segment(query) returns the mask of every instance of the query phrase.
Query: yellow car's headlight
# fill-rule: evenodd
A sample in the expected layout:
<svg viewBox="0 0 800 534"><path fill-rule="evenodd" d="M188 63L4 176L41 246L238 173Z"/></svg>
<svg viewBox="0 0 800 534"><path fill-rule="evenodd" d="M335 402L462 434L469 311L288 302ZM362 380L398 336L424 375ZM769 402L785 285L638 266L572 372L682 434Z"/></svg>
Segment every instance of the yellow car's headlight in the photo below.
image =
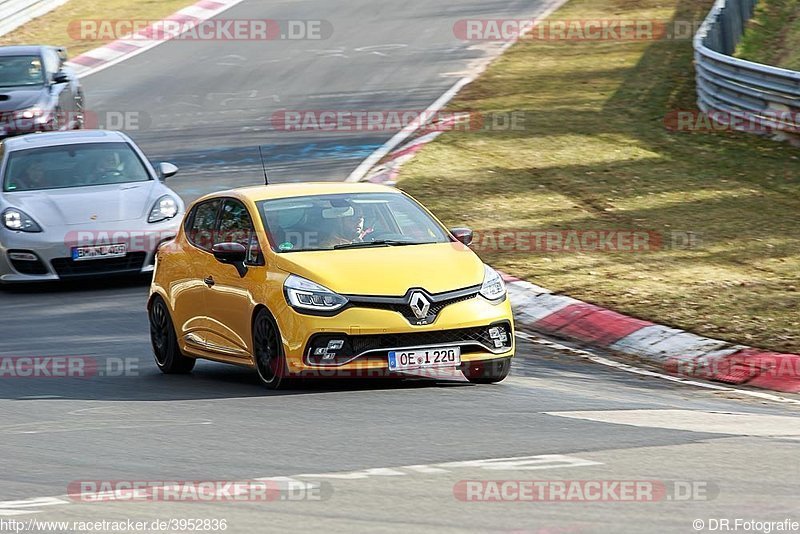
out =
<svg viewBox="0 0 800 534"><path fill-rule="evenodd" d="M487 265L484 265L484 279L479 293L488 300L493 301L498 301L502 299L506 296L506 286L500 274L495 270Z"/></svg>
<svg viewBox="0 0 800 534"><path fill-rule="evenodd" d="M287 301L291 306L299 311L323 313L337 311L349 302L346 298L316 283L301 277L294 275L290 275L284 283L284 289Z"/></svg>

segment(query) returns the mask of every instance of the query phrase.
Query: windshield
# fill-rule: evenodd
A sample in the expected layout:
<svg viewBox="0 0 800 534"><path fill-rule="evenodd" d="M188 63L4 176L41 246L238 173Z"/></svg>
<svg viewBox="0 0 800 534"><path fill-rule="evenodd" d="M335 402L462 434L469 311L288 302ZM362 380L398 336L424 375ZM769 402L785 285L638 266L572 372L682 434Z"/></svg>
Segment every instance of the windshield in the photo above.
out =
<svg viewBox="0 0 800 534"><path fill-rule="evenodd" d="M292 252L376 246L408 245L450 242L445 230L416 203L405 195L394 193L354 193L346 194L309 196L259 202L259 210L269 237L270 244L276 252Z"/></svg>
<svg viewBox="0 0 800 534"><path fill-rule="evenodd" d="M69 145L25 150L10 153L4 175L3 188L4 192L12 192L67 188L147 181L151 178L144 165L134 150L126 142Z"/></svg>
<svg viewBox="0 0 800 534"><path fill-rule="evenodd" d="M28 56L0 56L0 87L42 86L45 82L45 77L41 58L35 54Z"/></svg>

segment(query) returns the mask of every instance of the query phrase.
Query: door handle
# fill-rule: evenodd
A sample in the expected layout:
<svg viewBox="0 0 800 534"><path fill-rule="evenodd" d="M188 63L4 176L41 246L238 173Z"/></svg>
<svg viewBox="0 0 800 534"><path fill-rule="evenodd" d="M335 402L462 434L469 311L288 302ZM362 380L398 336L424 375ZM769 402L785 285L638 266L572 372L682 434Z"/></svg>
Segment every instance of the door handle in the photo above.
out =
<svg viewBox="0 0 800 534"><path fill-rule="evenodd" d="M209 287L211 287L215 285L215 282L212 276L209 276L204 279L204 283Z"/></svg>

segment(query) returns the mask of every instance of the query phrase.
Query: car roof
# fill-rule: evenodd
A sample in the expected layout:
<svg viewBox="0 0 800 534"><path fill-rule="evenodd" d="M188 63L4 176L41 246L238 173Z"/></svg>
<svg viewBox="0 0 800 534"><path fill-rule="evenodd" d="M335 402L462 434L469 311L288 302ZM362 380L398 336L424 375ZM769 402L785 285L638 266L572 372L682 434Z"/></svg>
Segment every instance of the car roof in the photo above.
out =
<svg viewBox="0 0 800 534"><path fill-rule="evenodd" d="M214 193L205 196L197 201L202 201L218 197L233 197L254 202L266 200L299 197L317 195L359 193L388 193L403 194L400 190L393 187L363 182L359 183L335 182L300 182L243 187Z"/></svg>
<svg viewBox="0 0 800 534"><path fill-rule="evenodd" d="M19 45L15 46L10 46L0 47L0 56L34 55L40 55L43 49L53 47L48 47L37 45Z"/></svg>
<svg viewBox="0 0 800 534"><path fill-rule="evenodd" d="M72 131L37 133L8 138L3 141L4 146L8 152L46 147L78 144L93 143L128 142L128 138L120 132L101 130L74 130Z"/></svg>

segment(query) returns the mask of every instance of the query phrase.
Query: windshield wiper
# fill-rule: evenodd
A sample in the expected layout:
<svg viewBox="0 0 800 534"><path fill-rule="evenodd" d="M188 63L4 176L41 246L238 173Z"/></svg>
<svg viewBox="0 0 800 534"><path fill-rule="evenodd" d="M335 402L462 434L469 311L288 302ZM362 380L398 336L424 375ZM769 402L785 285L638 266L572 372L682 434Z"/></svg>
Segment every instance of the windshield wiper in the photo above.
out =
<svg viewBox="0 0 800 534"><path fill-rule="evenodd" d="M332 248L336 249L359 248L366 247L389 246L404 246L415 245L432 244L436 242L419 242L411 241L389 240L377 240L373 241L369 241L348 243L336 245Z"/></svg>

